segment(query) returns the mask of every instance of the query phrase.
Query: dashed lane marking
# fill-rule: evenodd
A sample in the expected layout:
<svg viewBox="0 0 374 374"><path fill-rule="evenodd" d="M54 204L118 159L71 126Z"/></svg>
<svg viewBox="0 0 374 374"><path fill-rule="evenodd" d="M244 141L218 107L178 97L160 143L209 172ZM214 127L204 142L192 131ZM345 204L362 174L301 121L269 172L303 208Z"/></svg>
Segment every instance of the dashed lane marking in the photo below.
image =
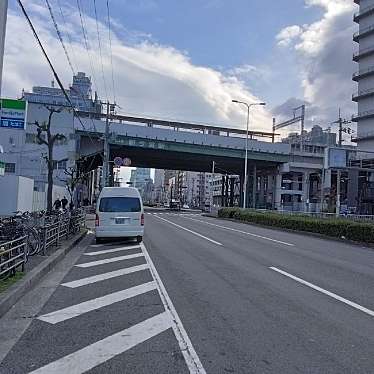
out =
<svg viewBox="0 0 374 374"><path fill-rule="evenodd" d="M85 263L74 265L77 267L83 268L87 268L115 262L122 261L135 258L142 257L143 257L143 254L141 253L135 253L137 254L125 255L127 256L122 256L106 259L88 262L89 263Z"/></svg>
<svg viewBox="0 0 374 374"><path fill-rule="evenodd" d="M304 280L284 271L275 267L270 267L270 269L279 273L298 282L311 288L322 293L350 306L358 310L367 314L372 317L374 317L374 311L371 310L356 303L342 297L336 294L322 288Z"/></svg>
<svg viewBox="0 0 374 374"><path fill-rule="evenodd" d="M76 288L88 285L94 283L107 280L113 278L149 269L148 264L143 264L141 265L125 268L118 270L100 274L72 281L61 284L63 286L71 288Z"/></svg>
<svg viewBox="0 0 374 374"><path fill-rule="evenodd" d="M38 317L38 319L48 323L55 324L81 315L101 308L118 302L123 301L148 292L157 288L156 283L153 281L146 283L113 293L97 298L90 300L68 307L43 315Z"/></svg>
<svg viewBox="0 0 374 374"><path fill-rule="evenodd" d="M75 374L81 374L113 358L118 355L123 353L141 343L167 330L172 327L172 322L169 312L164 312L135 325L103 339L75 352L33 371L28 374L60 374L64 373Z"/></svg>
<svg viewBox="0 0 374 374"><path fill-rule="evenodd" d="M281 241L267 237L255 234L245 231L232 228L225 226L214 224L203 220L193 219L195 218L185 217L188 219L198 222L205 223L205 224L220 228L227 230L244 234L266 240L288 246L295 246L294 244Z"/></svg>
<svg viewBox="0 0 374 374"><path fill-rule="evenodd" d="M216 245L221 246L222 246L222 243L216 241L203 235L192 230L186 228L171 221L157 216L157 218L168 223L172 225L188 232L192 234L208 241Z"/></svg>

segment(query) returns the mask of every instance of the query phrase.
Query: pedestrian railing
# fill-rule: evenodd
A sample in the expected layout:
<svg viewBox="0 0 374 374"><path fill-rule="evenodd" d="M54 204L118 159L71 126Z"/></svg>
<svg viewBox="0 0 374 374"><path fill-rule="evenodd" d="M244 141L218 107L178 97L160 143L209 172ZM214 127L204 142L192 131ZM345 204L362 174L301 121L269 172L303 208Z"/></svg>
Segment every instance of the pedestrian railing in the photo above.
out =
<svg viewBox="0 0 374 374"><path fill-rule="evenodd" d="M275 210L257 209L258 211L262 211L262 212L266 211L274 213L292 215L300 215L313 217L318 218L335 219L333 218L348 219L356 221L369 222L374 222L374 215L368 215L350 214L346 214L342 213L339 215L335 214L337 213L319 212L296 211L284 210Z"/></svg>
<svg viewBox="0 0 374 374"><path fill-rule="evenodd" d="M2 279L14 275L19 267L24 271L24 267L27 260L27 245L26 236L25 236L6 242L0 243L0 279Z"/></svg>
<svg viewBox="0 0 374 374"><path fill-rule="evenodd" d="M10 219L2 221L0 227L0 233L3 240L0 244L0 280L6 277L14 275L19 268L24 271L28 256L40 253L43 255L48 255L48 250L59 245L62 240L66 240L80 231L85 225L85 213L83 209L77 209L77 210L63 214L44 215L40 218L35 218L28 214L24 215L23 219L17 221ZM7 228L9 224L10 229Z"/></svg>

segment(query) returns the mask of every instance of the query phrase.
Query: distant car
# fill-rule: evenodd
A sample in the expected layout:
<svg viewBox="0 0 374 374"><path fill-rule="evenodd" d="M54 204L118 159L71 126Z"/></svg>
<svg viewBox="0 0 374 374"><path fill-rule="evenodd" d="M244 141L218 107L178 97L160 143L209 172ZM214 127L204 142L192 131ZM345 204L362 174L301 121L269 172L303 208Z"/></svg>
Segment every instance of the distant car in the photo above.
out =
<svg viewBox="0 0 374 374"><path fill-rule="evenodd" d="M164 208L169 208L169 205L166 201L163 205Z"/></svg>
<svg viewBox="0 0 374 374"><path fill-rule="evenodd" d="M173 199L170 203L170 209L173 210L179 211L181 209L181 205L179 200L175 200Z"/></svg>
<svg viewBox="0 0 374 374"><path fill-rule="evenodd" d="M96 242L100 242L105 238L135 238L139 244L142 240L144 232L144 213L142 199L137 189L132 187L104 187L100 194L97 202L95 226L95 230Z"/></svg>
<svg viewBox="0 0 374 374"><path fill-rule="evenodd" d="M189 205L187 204L185 204L181 207L184 209L190 209Z"/></svg>

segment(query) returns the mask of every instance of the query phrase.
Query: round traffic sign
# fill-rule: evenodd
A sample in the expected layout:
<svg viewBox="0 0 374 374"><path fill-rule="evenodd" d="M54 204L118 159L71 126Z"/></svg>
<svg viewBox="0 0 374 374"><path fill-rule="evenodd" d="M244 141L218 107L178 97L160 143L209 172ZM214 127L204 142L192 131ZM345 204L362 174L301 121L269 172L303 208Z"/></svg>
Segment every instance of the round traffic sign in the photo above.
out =
<svg viewBox="0 0 374 374"><path fill-rule="evenodd" d="M122 166L123 165L123 161L121 157L115 157L114 160L114 164L118 167Z"/></svg>
<svg viewBox="0 0 374 374"><path fill-rule="evenodd" d="M130 166L131 164L131 159L129 158L124 158L123 161L123 165L126 166Z"/></svg>

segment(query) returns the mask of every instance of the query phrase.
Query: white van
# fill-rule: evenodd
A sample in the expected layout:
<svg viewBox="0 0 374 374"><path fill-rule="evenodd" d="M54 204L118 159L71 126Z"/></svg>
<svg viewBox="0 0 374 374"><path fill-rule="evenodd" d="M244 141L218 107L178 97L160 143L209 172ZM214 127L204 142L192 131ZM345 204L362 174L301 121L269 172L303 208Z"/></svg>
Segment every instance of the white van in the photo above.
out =
<svg viewBox="0 0 374 374"><path fill-rule="evenodd" d="M144 232L144 213L142 199L137 189L132 187L106 187L102 189L97 202L95 228L96 242L100 242L105 238L135 238L139 244L142 240Z"/></svg>

